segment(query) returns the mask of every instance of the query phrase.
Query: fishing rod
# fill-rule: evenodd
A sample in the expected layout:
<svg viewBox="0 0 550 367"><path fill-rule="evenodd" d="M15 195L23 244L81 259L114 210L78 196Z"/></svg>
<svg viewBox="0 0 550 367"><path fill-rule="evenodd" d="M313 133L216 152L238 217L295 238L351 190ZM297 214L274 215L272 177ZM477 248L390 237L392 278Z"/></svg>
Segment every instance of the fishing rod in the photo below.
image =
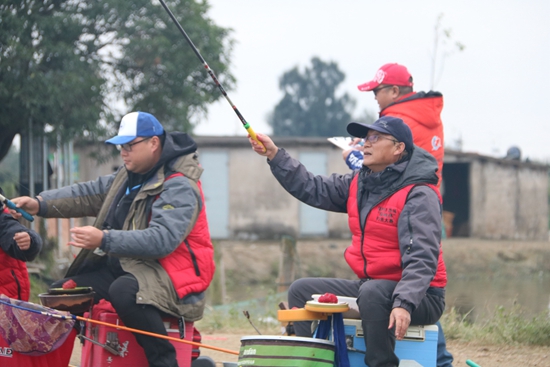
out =
<svg viewBox="0 0 550 367"><path fill-rule="evenodd" d="M252 139L256 141L263 149L264 153L266 151L265 147L262 142L259 141L256 134L252 128L244 118L237 108L230 99L227 94L225 90L221 84L218 80L214 73L200 53L192 41L166 4L164 0L159 0L161 4L164 8L172 20L178 28L192 49L195 54L202 63L204 67L225 98L231 106L237 115L241 122L243 126L247 131Z"/></svg>
<svg viewBox="0 0 550 367"><path fill-rule="evenodd" d="M109 323L79 316L68 313L67 315L56 314L48 312L24 307L7 302L0 299L0 303L6 305L22 310L39 314L50 317L52 317L63 320L77 320L97 324L131 332L173 341L214 350L221 352L235 355L239 355L239 352L213 346L211 346L200 343L154 333L119 325Z"/></svg>
<svg viewBox="0 0 550 367"><path fill-rule="evenodd" d="M30 214L24 210L16 206L17 205L2 195L0 193L0 201L4 202L6 206L10 209L14 210L19 213L27 220L31 222L34 221L34 217Z"/></svg>

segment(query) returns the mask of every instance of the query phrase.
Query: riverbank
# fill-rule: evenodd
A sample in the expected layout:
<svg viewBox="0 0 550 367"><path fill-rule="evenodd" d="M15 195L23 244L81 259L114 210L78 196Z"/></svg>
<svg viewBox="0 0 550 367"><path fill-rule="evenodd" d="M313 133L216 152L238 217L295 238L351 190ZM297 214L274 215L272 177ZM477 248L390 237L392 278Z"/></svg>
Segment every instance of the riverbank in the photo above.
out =
<svg viewBox="0 0 550 367"><path fill-rule="evenodd" d="M503 346L472 343L467 343L456 341L448 341L448 350L453 354L454 358L453 367L467 367L465 362L469 359L475 362L482 367L539 367L550 366L550 347L516 346ZM229 334L207 334L203 336L202 342L208 345L226 348L230 350L238 351L240 347L240 341L241 335ZM222 367L224 362L236 362L238 358L230 354L219 352L204 348L201 348L201 355L211 357L216 363L216 367Z"/></svg>
<svg viewBox="0 0 550 367"><path fill-rule="evenodd" d="M550 277L550 242L496 241L451 238L443 242L444 255L450 276L448 280L451 284L459 279L469 279L474 278L511 280L520 278L539 282ZM228 307L235 302L252 299L268 294L273 295L278 274L280 254L280 242L223 242L219 244L222 262L217 271L223 270L225 281L225 296ZM469 359L484 367L550 366L550 346L533 346L516 343L501 344L496 339L492 342L448 338L448 349L455 358L454 367L466 366L465 361ZM327 276L350 277L349 270L343 258L343 251L349 244L348 240L314 240L298 242L296 248L297 254L295 268L297 276ZM233 308L229 314L231 325L226 317L214 320L208 316L195 324L201 332L203 344L239 351L241 336L257 334L242 314L242 309ZM201 354L213 358L218 367L222 367L222 361L237 361L237 356L201 347ZM548 306L548 298L550 286L541 292L539 302L542 310ZM80 365L80 343L77 341L71 363L76 366ZM488 290L483 290L475 294L476 298L494 298ZM278 301L273 298L268 306L271 314L275 315ZM256 324L264 334L277 334L276 330L267 330ZM263 314L251 313L251 318L253 322ZM475 293L469 289L467 293Z"/></svg>
<svg viewBox="0 0 550 367"><path fill-rule="evenodd" d="M536 314L547 309L550 299L550 242L542 241L499 241L464 238L453 238L442 241L443 251L448 273L447 296L447 308L456 307L461 314L469 314L471 321L493 311L496 306L512 307L516 301L524 303L530 314ZM229 241L221 241L217 249L221 255L217 271L218 279L217 288L211 287L211 297L216 292L223 295L223 303L228 304L267 296L278 292L279 273L281 254L281 243L276 241L247 242ZM293 264L294 278L307 277L333 277L349 279L355 278L344 259L343 252L349 244L349 240L322 239L318 240L297 241Z"/></svg>
<svg viewBox="0 0 550 367"><path fill-rule="evenodd" d="M519 346L480 344L473 342L466 343L454 340L448 341L448 349L453 355L454 358L453 367L467 367L465 362L469 359L475 362L482 367L541 367L550 366L550 347ZM241 337L245 335L254 335L237 331L233 333L202 333L202 343L206 345L223 348L234 351L239 351ZM202 356L207 356L213 359L216 363L216 367L223 367L223 362L237 362L238 357L232 354L224 353L202 347L204 348L200 348ZM80 362L81 344L77 339L70 364L73 366L80 366Z"/></svg>

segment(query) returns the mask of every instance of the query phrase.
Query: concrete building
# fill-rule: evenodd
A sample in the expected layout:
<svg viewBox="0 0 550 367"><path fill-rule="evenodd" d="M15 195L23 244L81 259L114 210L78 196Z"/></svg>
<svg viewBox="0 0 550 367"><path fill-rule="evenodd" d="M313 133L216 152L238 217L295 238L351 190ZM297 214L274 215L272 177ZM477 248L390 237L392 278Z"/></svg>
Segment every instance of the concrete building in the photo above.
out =
<svg viewBox="0 0 550 367"><path fill-rule="evenodd" d="M265 158L253 153L246 137L196 137L201 163L205 169L202 180L211 235L216 239L277 239L284 235L290 235L296 238L313 238L317 237L350 238L346 214L327 212L313 208L299 202L284 191L271 174ZM548 165L500 159L469 153L458 152L447 149L445 154L443 195L446 218L452 226L448 231L454 236L494 239L548 240ZM298 138L280 137L274 139L279 147L283 147L315 174L346 174L348 170L341 157L341 150L328 142L325 138ZM119 165L120 159L116 157L101 164L88 156L89 147L82 150L75 148L75 153L79 162L79 180L85 181L110 172Z"/></svg>
<svg viewBox="0 0 550 367"><path fill-rule="evenodd" d="M443 176L444 190L444 210L454 213L453 228L453 235L458 236L494 239L548 240L548 165L513 160L499 159L471 153L466 153L446 150L444 160Z"/></svg>

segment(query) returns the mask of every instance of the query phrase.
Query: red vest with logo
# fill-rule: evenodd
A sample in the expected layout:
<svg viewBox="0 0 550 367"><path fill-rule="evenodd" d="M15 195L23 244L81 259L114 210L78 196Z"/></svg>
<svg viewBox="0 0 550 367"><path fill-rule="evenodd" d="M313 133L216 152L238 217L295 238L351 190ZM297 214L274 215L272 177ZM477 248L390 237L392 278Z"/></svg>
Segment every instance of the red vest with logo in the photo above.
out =
<svg viewBox="0 0 550 367"><path fill-rule="evenodd" d="M182 298L191 293L199 293L205 291L209 285L213 277L215 269L213 258L213 246L210 237L207 220L204 202L204 197L200 180L197 184L200 191L201 199L201 210L192 230L177 248L169 255L159 260L160 264L166 271L171 279L178 296ZM166 180L176 176L184 176L180 173L175 173L166 178Z"/></svg>
<svg viewBox="0 0 550 367"><path fill-rule="evenodd" d="M415 185L406 186L385 199L371 210L367 217L364 232L361 230L359 210L357 204L357 190L358 174L352 181L349 192L350 194L347 202L348 220L352 236L351 246L346 249L345 258L350 267L359 278L385 279L396 281L400 281L403 269L401 264L402 260L399 244L398 232L397 228L399 217L404 207L409 193ZM444 287L447 281L446 270L442 255L441 243L440 246L437 270L434 278L429 285L433 287ZM425 185L436 191L441 203L441 197L436 187L432 185Z"/></svg>

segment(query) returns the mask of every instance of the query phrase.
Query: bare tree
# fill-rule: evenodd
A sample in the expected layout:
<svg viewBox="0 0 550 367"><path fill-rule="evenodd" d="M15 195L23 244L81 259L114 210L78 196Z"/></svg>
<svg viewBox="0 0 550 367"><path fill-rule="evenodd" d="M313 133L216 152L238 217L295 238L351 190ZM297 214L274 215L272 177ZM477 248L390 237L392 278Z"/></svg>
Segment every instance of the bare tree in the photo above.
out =
<svg viewBox="0 0 550 367"><path fill-rule="evenodd" d="M445 14L440 13L437 18L434 30L434 46L431 57L432 61L431 74L430 89L434 90L442 75L446 58L451 55L457 52L461 52L465 49L465 45L458 41L454 40L452 33L452 29L448 28L443 28L442 21Z"/></svg>

